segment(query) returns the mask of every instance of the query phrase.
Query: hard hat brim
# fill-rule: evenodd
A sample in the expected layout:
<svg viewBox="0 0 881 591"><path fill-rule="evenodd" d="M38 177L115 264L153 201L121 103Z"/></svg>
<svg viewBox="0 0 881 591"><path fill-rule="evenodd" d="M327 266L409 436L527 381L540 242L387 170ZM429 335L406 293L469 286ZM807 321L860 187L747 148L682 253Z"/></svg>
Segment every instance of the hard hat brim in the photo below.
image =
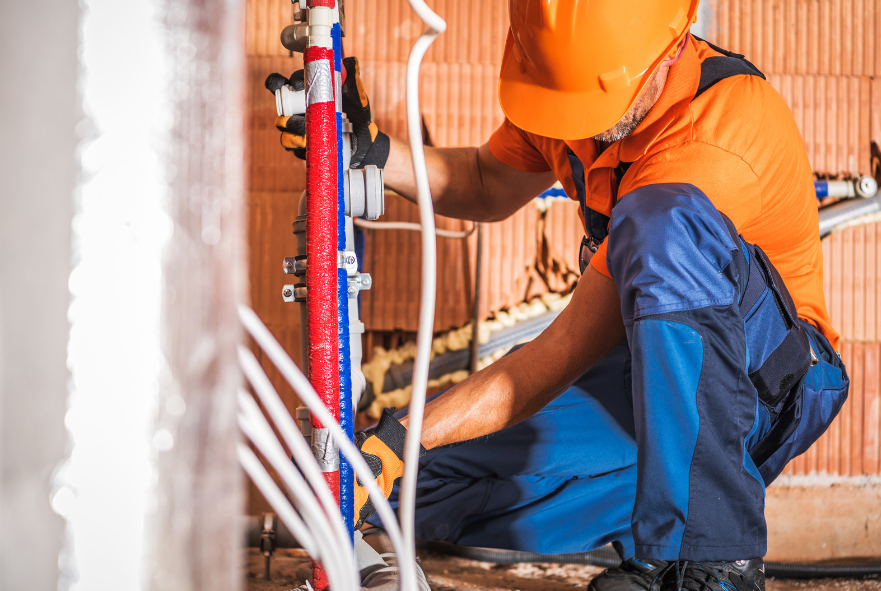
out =
<svg viewBox="0 0 881 591"><path fill-rule="evenodd" d="M546 137L564 140L577 140L593 137L613 127L627 112L663 60L664 56L624 88L606 91L600 89L583 92L564 91L547 88L537 84L523 71L511 51L513 42L510 31L499 78L499 101L505 116L516 126L525 131Z"/></svg>
<svg viewBox="0 0 881 591"><path fill-rule="evenodd" d="M519 46L515 45L513 33L509 28L500 74L498 94L501 107L507 118L515 125L525 131L546 137L565 140L578 140L596 136L614 127L628 111L670 52L676 48L689 31L691 23L695 22L699 0L690 0L687 14L681 7L669 28L679 31L668 43L665 50L654 54L658 57L642 72L626 72L623 67L619 72L610 72L593 79L586 79L580 84L551 82L534 59L522 62ZM563 59L575 59L570 55ZM552 88L559 85L566 88Z"/></svg>

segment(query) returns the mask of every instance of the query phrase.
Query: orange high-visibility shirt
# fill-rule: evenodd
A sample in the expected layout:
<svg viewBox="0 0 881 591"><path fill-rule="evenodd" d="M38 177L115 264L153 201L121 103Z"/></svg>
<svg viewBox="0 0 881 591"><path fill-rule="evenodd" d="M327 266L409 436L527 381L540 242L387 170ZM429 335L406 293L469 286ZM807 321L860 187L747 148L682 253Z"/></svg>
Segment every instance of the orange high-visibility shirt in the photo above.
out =
<svg viewBox="0 0 881 591"><path fill-rule="evenodd" d="M804 145L788 106L769 83L757 76L739 75L721 81L696 98L702 60L719 54L702 41L691 37L679 61L670 68L665 88L647 117L631 135L601 151L593 139L563 141L527 133L505 120L488 141L490 149L498 160L519 170L537 172L554 171L570 198L577 199L567 152L570 148L585 166L586 206L608 216L615 202L615 169L622 162L632 162L616 193L622 196L642 186L660 183L690 183L703 191L719 211L728 216L746 241L761 246L780 273L796 305L800 317L818 327L837 351L840 337L832 327L825 304L822 277L822 255L813 178ZM589 262L596 270L610 277L606 264L606 241Z"/></svg>

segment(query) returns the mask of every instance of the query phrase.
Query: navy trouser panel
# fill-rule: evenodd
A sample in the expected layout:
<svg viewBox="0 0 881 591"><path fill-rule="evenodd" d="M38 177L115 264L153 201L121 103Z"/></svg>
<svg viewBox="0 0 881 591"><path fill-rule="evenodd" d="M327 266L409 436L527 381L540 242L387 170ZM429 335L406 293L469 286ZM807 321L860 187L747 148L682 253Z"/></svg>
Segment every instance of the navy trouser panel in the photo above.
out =
<svg viewBox="0 0 881 591"><path fill-rule="evenodd" d="M473 546L515 549L549 554L587 551L613 542L625 556L632 556L631 513L636 485L636 454L632 409L628 400L629 380L629 350L624 342L537 414L516 425L486 437L429 450L421 459L417 485L416 536L426 540L440 540ZM396 486L389 501L396 507L398 491ZM370 523L380 524L375 516Z"/></svg>
<svg viewBox="0 0 881 591"><path fill-rule="evenodd" d="M674 184L643 187L623 197L612 212L606 262L618 289L627 336L633 355L633 400L639 459L633 526L637 557L668 560L727 560L760 557L765 554L764 485L745 448L746 439L756 421L757 393L748 378L746 339L738 306L738 273L733 262L738 249L722 218L707 197L692 185Z"/></svg>
<svg viewBox="0 0 881 591"><path fill-rule="evenodd" d="M743 243L701 190L686 184L662 184L639 188L620 199L611 217L607 262L618 289L627 336L633 355L633 400L638 451L637 489L632 521L637 556L646 559L709 561L757 558L766 554L766 526L764 518L764 480L748 450L769 432L773 416L759 401L755 372L783 342L789 330L766 283L767 277L759 270L754 315L771 311L761 330L746 330L739 304L750 279L748 253L758 250ZM773 397L781 405L772 409L779 412L791 387L808 369L807 339L795 326L794 336L802 338L803 373L789 372L782 381L774 374Z"/></svg>

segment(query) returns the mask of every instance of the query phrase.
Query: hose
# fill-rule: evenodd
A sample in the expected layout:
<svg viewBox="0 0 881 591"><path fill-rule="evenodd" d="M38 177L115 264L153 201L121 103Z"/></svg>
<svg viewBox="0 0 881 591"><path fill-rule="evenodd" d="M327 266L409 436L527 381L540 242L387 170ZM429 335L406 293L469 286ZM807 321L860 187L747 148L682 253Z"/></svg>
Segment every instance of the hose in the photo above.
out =
<svg viewBox="0 0 881 591"><path fill-rule="evenodd" d="M358 572L349 561L342 559L347 553L339 550L350 543L346 536L338 533L342 525L341 519L337 518L338 512L331 499L333 513L327 513L321 506L312 491L320 491L321 487L311 489L291 462L272 432L265 420L252 399L254 414L245 410L239 413L239 424L243 432L277 472L297 503L300 512L319 549L313 558L321 561L325 573L330 583L339 589L358 589ZM240 460L247 459L249 449L240 443L238 449ZM241 396L240 403L249 397ZM328 526L336 523L336 527Z"/></svg>
<svg viewBox="0 0 881 591"><path fill-rule="evenodd" d="M560 312L556 311L549 311L536 317L521 321L514 325L492 333L488 342L484 343L478 343L478 358L483 358L501 349L509 349L515 345L534 338L550 325ZM470 352L467 348L438 355L429 363L429 378L434 379L469 367ZM382 392L386 392L404 387L412 382L413 361L406 361L400 364L391 365L386 372L383 384ZM368 383L368 391L373 391L372 383Z"/></svg>
<svg viewBox="0 0 881 591"><path fill-rule="evenodd" d="M419 70L425 53L436 37L446 29L446 22L429 8L423 0L409 0L410 6L428 27L414 44L409 55L406 76L406 105L408 129L422 230L422 289L413 384L410 406L408 431L404 448L404 474L401 482L399 516L403 538L402 548L405 552L398 555L402 567L401 582L403 591L418 591L415 564L415 516L417 472L430 357L432 347L436 292L436 238L433 207L425 158L418 94Z"/></svg>
<svg viewBox="0 0 881 591"><path fill-rule="evenodd" d="M553 554L549 555L529 552L483 548L460 546L444 542L425 542L421 547L443 554L483 562L505 565L524 563L582 564L608 568L622 564L620 557L611 545L587 552L567 554ZM881 576L881 558L858 561L815 563L765 561L765 575L772 577L798 579L813 578Z"/></svg>
<svg viewBox="0 0 881 591"><path fill-rule="evenodd" d="M768 576L783 578L803 579L807 578L852 577L858 577L876 575L881 575L881 559L869 559L864 561L853 561L830 563L776 562L765 562L765 569Z"/></svg>
<svg viewBox="0 0 881 591"><path fill-rule="evenodd" d="M819 213L819 227L821 239L837 230L857 222L859 218L864 218L868 221L874 221L873 216L881 212L881 194L874 197L863 199L851 199L842 201L821 209Z"/></svg>
<svg viewBox="0 0 881 591"><path fill-rule="evenodd" d="M301 400L318 419L327 430L332 440L347 458L358 477L367 489L376 510L390 538L396 553L400 556L406 556L402 533L389 503L375 481L373 473L357 449L321 401L308 379L296 366L283 348L253 311L244 305L238 305L240 320L247 331L276 367L285 379L298 394ZM273 410L278 404L267 404L263 397L278 398L278 394L272 387L259 389L257 384L253 384L266 409L277 424L292 419L286 411L275 416ZM415 562L411 564L401 564L401 571L405 578L410 571L415 585ZM339 512L335 510L334 515L325 515L326 519L341 519ZM307 457L297 459L306 463ZM308 460L315 462L314 457L309 456ZM275 435L269 430L267 437ZM344 585L336 588L343 589L349 588ZM339 550L346 546L340 545Z"/></svg>
<svg viewBox="0 0 881 591"><path fill-rule="evenodd" d="M615 567L621 564L621 558L611 545L587 552L579 553L555 554L540 554L531 552L507 550L461 546L445 542L424 542L421 546L429 550L443 554L477 561L503 565L509 565L523 563L548 563L589 565L607 568Z"/></svg>
<svg viewBox="0 0 881 591"><path fill-rule="evenodd" d="M422 231L422 225L411 222L380 222L364 220L360 218L354 218L354 225L367 229L394 230ZM463 239L468 237L475 232L478 225L476 222L472 222L471 228L464 231L456 231L440 229L435 228L435 232L438 237L457 239Z"/></svg>

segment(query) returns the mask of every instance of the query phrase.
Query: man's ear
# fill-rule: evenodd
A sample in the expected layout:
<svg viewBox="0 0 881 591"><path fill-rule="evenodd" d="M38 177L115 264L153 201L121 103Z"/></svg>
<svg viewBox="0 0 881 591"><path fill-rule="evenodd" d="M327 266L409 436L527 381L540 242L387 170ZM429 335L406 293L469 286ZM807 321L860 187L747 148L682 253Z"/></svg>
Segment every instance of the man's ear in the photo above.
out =
<svg viewBox="0 0 881 591"><path fill-rule="evenodd" d="M680 42L670 53L664 61L660 65L660 67L668 67L674 65L681 57L690 38L690 33L687 33Z"/></svg>

